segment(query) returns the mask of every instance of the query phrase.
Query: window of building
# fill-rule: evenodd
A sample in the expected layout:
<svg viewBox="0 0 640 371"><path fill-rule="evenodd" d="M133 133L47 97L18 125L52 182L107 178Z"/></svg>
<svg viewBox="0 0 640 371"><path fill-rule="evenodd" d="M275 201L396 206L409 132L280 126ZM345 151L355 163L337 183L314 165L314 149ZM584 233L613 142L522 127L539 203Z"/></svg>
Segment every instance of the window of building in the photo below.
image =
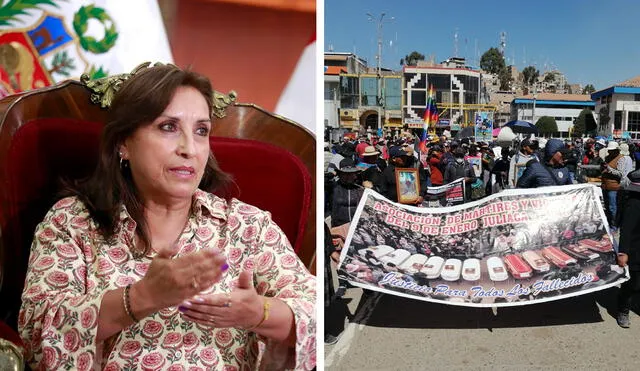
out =
<svg viewBox="0 0 640 371"><path fill-rule="evenodd" d="M634 101L640 101L640 94L634 94Z"/></svg>
<svg viewBox="0 0 640 371"><path fill-rule="evenodd" d="M375 77L361 77L361 101L362 105L367 106L374 106L378 104L378 79Z"/></svg>
<svg viewBox="0 0 640 371"><path fill-rule="evenodd" d="M628 128L627 130L631 132L640 132L640 112L629 112L628 115Z"/></svg>
<svg viewBox="0 0 640 371"><path fill-rule="evenodd" d="M432 73L427 76L428 85L433 86L435 90L451 90L451 75L447 74L434 74Z"/></svg>
<svg viewBox="0 0 640 371"><path fill-rule="evenodd" d="M338 85L335 83L324 82L324 100L334 100L334 94L336 98L337 96L337 91Z"/></svg>
<svg viewBox="0 0 640 371"><path fill-rule="evenodd" d="M615 111L614 116L614 130L621 130L622 126L622 111Z"/></svg>
<svg viewBox="0 0 640 371"><path fill-rule="evenodd" d="M384 93L385 101L384 99L385 108L391 110L401 110L401 79L397 78L384 78Z"/></svg>
<svg viewBox="0 0 640 371"><path fill-rule="evenodd" d="M358 88L359 84L358 77L354 76L340 76L340 100L342 108L357 108L359 105L359 90Z"/></svg>
<svg viewBox="0 0 640 371"><path fill-rule="evenodd" d="M426 106L426 97L427 93L425 90L417 91L416 92L415 90L410 92L411 96L411 102L412 106Z"/></svg>

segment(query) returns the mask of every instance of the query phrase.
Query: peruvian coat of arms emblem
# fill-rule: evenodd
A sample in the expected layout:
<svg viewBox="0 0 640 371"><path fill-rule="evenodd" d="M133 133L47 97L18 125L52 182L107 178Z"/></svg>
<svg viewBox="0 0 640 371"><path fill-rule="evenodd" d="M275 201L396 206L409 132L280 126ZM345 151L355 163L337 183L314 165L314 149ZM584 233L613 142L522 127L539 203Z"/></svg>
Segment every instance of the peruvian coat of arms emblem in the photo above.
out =
<svg viewBox="0 0 640 371"><path fill-rule="evenodd" d="M67 1L45 0L7 0L0 5L0 97L46 86L71 78L78 78L85 72L93 79L106 76L108 72L96 60L95 56L109 52L115 45L119 36L114 22L106 10L91 4L82 6L73 4Z"/></svg>

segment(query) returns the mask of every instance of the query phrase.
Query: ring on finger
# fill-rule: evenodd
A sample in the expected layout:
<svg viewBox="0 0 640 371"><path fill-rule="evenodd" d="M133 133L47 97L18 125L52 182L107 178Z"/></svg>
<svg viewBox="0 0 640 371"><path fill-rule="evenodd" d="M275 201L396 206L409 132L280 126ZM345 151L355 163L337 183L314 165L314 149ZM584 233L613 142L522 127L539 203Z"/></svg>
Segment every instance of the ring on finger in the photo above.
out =
<svg viewBox="0 0 640 371"><path fill-rule="evenodd" d="M231 294L228 292L226 293L227 299L226 303L223 304L224 307L231 307Z"/></svg>

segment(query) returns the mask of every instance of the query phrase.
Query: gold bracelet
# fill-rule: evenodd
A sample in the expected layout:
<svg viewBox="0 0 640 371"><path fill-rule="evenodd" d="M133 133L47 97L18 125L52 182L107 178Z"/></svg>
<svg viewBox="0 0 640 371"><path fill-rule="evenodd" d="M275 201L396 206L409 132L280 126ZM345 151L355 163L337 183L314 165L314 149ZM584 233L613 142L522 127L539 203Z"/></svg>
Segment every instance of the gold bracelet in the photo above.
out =
<svg viewBox="0 0 640 371"><path fill-rule="evenodd" d="M260 322L256 325L246 329L246 330L250 331L255 329L259 327L269 318L270 310L270 301L266 298L264 299L263 310L263 316Z"/></svg>
<svg viewBox="0 0 640 371"><path fill-rule="evenodd" d="M131 309L129 292L131 287L131 283L124 288L123 295L123 302L125 311L128 316L132 319L134 323L139 321L133 314Z"/></svg>

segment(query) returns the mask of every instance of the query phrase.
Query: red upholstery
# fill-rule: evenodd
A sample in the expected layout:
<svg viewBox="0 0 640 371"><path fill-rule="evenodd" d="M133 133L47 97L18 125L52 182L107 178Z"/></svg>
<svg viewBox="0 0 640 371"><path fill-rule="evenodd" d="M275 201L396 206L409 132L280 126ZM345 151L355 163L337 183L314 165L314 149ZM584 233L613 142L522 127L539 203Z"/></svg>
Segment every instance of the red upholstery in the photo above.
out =
<svg viewBox="0 0 640 371"><path fill-rule="evenodd" d="M16 308L23 286L29 250L35 228L55 201L61 178L76 179L88 176L96 164L99 135L102 124L71 119L56 118L52 119L41 119L24 124L14 135L9 150L9 162L0 165L10 176L9 184L4 185L9 205L3 205L0 215L3 242L6 251L0 308L2 315L11 315L10 324L15 325ZM283 230L296 250L300 249L302 242L302 232L305 225L311 196L311 180L309 172L299 159L284 149L256 141L230 138L212 137L210 141L213 151L223 170L232 174L236 184L220 193L224 196L231 196L271 212L274 220Z"/></svg>

